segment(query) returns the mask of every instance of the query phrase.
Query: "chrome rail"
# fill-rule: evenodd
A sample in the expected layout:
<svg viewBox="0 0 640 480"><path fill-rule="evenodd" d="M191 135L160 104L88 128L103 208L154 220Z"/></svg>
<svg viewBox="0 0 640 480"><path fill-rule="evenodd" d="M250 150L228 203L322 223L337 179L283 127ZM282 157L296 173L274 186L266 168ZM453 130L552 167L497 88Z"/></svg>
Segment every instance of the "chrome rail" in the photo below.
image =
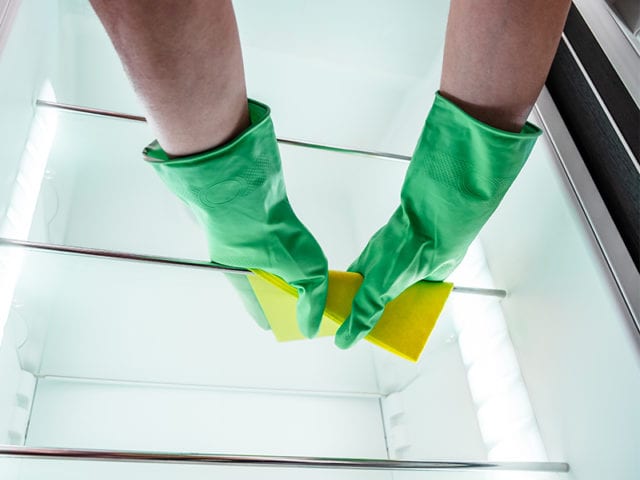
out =
<svg viewBox="0 0 640 480"><path fill-rule="evenodd" d="M62 103L51 101L37 99L35 103L38 106L49 107L73 112L106 117L116 118L141 122L146 122L146 118L142 116L107 110Z"/></svg>
<svg viewBox="0 0 640 480"><path fill-rule="evenodd" d="M569 471L569 464L562 462L468 462L446 461L417 461L374 459L363 459L293 456L247 455L182 453L166 453L135 451L53 448L22 446L0 445L0 458L5 457L40 459L50 459L90 461L131 462L185 464L198 464L295 468L350 469L371 470L435 471L456 470L479 471L485 470L502 471L552 472L564 473Z"/></svg>
<svg viewBox="0 0 640 480"><path fill-rule="evenodd" d="M4 238L0 237L0 246L9 246L20 247L40 251L48 251L111 259L166 265L202 268L210 269L226 273L253 274L249 269L239 268L208 261L190 260L159 256L138 254L116 251L72 246L49 244L29 241ZM453 292L463 294L470 294L500 298L505 298L507 294L506 290L458 286L453 286Z"/></svg>
<svg viewBox="0 0 640 480"><path fill-rule="evenodd" d="M277 138L278 143L301 147L348 154L354 154L394 160L409 161L412 157L393 153L366 150L321 144L292 139L282 138ZM97 116L124 119L139 122L146 122L146 117L108 110L62 103L38 99L35 106L45 107Z"/></svg>

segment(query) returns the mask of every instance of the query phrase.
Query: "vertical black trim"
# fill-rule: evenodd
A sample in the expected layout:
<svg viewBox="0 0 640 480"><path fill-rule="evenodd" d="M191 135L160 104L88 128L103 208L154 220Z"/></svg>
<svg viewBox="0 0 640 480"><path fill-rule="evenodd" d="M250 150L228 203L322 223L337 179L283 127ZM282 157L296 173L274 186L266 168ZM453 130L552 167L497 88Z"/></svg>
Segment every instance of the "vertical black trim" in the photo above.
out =
<svg viewBox="0 0 640 480"><path fill-rule="evenodd" d="M575 59L566 44L562 40L552 66L546 85L571 134L592 177L634 261L636 267L640 272L640 174ZM565 35L606 107L636 158L640 158L640 112L591 32L576 8L572 6L565 28Z"/></svg>
<svg viewBox="0 0 640 480"><path fill-rule="evenodd" d="M572 4L564 32L607 108L636 158L640 160L640 148L639 111L634 101L586 23L576 8Z"/></svg>

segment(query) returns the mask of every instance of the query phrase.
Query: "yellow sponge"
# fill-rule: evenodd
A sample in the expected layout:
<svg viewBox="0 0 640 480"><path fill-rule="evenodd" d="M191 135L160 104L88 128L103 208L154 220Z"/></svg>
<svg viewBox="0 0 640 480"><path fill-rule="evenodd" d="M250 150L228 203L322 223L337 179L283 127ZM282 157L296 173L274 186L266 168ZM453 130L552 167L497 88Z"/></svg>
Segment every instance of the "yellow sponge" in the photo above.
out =
<svg viewBox="0 0 640 480"><path fill-rule="evenodd" d="M382 316L376 326L365 339L370 342L413 362L417 361L453 287L452 283L423 281L416 283L387 305ZM290 341L304 338L298 329L296 318L296 304L298 295L296 289L274 275L258 270L254 270L255 275L249 275L248 279L275 336L278 341ZM329 271L329 282L327 302L318 336L333 336L350 313L353 299L362 281L362 276L356 273L335 271Z"/></svg>

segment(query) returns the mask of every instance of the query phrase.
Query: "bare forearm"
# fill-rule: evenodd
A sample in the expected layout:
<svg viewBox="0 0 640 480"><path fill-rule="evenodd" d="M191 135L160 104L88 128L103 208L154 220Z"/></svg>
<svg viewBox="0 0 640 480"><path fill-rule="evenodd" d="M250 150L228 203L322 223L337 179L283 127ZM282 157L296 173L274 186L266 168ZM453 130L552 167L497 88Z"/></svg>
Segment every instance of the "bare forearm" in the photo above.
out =
<svg viewBox="0 0 640 480"><path fill-rule="evenodd" d="M105 27L139 96L145 105L150 122L163 148L170 154L183 155L209 149L230 140L248 125L248 111L243 66L235 18L230 0L91 0L92 5Z"/></svg>
<svg viewBox="0 0 640 480"><path fill-rule="evenodd" d="M505 130L519 131L525 122L542 88L557 48L571 0L452 0L448 20L440 94L453 101L471 115L486 123Z"/></svg>

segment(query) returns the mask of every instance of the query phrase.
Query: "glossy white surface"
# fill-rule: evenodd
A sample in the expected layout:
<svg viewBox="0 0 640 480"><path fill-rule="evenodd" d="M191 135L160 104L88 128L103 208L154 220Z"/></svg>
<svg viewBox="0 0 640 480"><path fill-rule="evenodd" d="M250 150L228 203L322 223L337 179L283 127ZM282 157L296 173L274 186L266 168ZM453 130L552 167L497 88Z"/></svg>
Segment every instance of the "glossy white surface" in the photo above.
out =
<svg viewBox="0 0 640 480"><path fill-rule="evenodd" d="M32 425L29 432L29 444L65 447L192 452L215 452L221 454L290 455L362 458L385 458L386 450L378 398L339 397L209 390L205 388L184 388L161 385L129 385L54 379L44 379L39 382L35 406L31 418Z"/></svg>
<svg viewBox="0 0 640 480"><path fill-rule="evenodd" d="M35 400L27 443L174 449L250 448L292 453L385 456L404 458L476 460L487 458L496 439L482 428L482 404L469 388L475 378L458 336L460 322L488 325L483 315L459 318L451 307L444 312L419 364L411 365L363 344L349 353L336 350L329 339L306 343L276 344L267 332L258 330L240 307L234 292L219 273L45 254L28 254L0 349L0 427L16 426ZM550 148L541 140L524 172L481 236L496 286L510 291L503 308L549 459L570 462L579 479L633 478L640 427L634 406L640 402L638 363L620 313L589 243L589 236L555 168ZM446 2L314 2L241 0L236 3L251 95L272 105L278 135L320 142L410 154L438 83ZM192 218L139 158L139 150L153 137L144 124L58 113L58 127L29 237L34 240L178 257L206 258L205 244ZM85 1L40 2L24 0L23 18L0 60L0 139L4 144L0 168L0 215L5 211L34 113L33 100L48 78L59 101L143 114L100 25ZM406 164L283 146L283 164L292 205L321 242L333 268L345 268L396 207ZM247 407L231 398L173 385L162 388L126 383L135 381L258 388L386 394L402 391L401 414L391 419L399 403L338 397L299 395L299 400L285 405L256 393L251 404L270 404L267 416L251 414L259 433L255 438L245 435L250 429L233 429ZM151 478L200 478L206 468L84 464L24 462L19 478L75 478L147 475ZM22 370L42 375L41 388L15 405ZM288 412L297 420L280 445L269 445L269 435ZM455 473L457 479L541 479L547 475ZM275 478L326 478L326 472L268 471ZM331 478L390 478L388 474L331 473ZM224 469L224 478L252 478L256 470ZM395 474L393 478L450 478L448 473ZM220 424L226 434L234 443L216 443ZM456 282L481 281L460 270ZM96 381L60 380L59 376L92 377ZM3 429L4 441L23 442ZM0 462L10 473L16 462ZM307 411L322 412L322 417L306 417Z"/></svg>
<svg viewBox="0 0 640 480"><path fill-rule="evenodd" d="M548 139L542 137L527 165L509 193L509 198L486 226L481 236L493 278L511 293L502 303L511 335L548 454L552 458L565 457L577 479L617 478L633 480L640 470L640 411L637 407L640 397L640 346L630 319L618 299L587 226L554 159Z"/></svg>

